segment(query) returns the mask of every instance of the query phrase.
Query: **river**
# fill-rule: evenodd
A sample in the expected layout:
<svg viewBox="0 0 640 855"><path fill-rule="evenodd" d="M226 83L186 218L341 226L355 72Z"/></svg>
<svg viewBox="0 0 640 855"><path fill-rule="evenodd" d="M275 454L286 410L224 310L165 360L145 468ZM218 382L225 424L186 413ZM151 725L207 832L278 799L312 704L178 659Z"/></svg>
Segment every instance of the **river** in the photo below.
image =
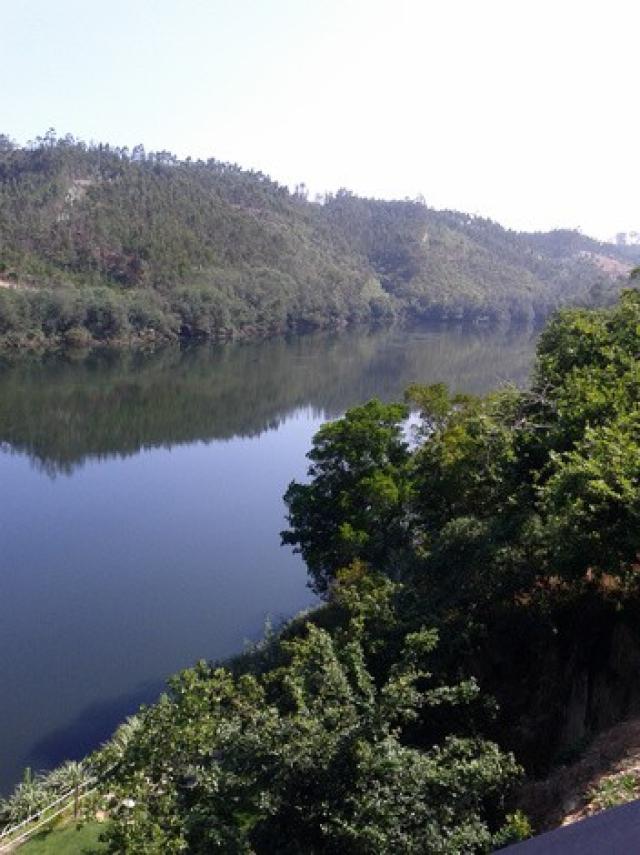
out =
<svg viewBox="0 0 640 855"><path fill-rule="evenodd" d="M97 354L81 359L22 360L0 368L0 793L7 793L27 765L38 771L86 753L107 738L122 718L158 695L167 676L201 658L219 659L241 650L246 642L260 637L266 618L276 622L314 603L301 560L278 542L285 521L282 495L291 479L303 479L310 440L321 423L370 398L399 399L409 383L445 381L456 391L480 393L505 382L527 383L536 340L536 332L526 329L396 328L360 330L142 354Z"/></svg>

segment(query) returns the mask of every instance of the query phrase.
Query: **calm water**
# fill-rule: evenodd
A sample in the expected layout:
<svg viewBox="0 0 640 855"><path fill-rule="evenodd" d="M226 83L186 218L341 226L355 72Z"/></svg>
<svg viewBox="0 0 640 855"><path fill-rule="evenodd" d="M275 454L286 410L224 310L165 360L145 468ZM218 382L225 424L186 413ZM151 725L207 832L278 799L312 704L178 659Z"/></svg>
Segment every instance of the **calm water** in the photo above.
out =
<svg viewBox="0 0 640 855"><path fill-rule="evenodd" d="M143 356L101 356L78 362L23 363L0 371L0 792L12 787L26 764L38 770L83 754L105 739L124 716L159 694L165 677L200 658L216 659L241 650L246 640L259 637L267 616L277 621L312 603L302 562L278 544L285 517L281 497L291 479L304 477L311 438L321 423L374 396L397 400L408 383L445 381L459 391L481 392L504 381L527 382L536 335L526 330L384 330L327 334Z"/></svg>

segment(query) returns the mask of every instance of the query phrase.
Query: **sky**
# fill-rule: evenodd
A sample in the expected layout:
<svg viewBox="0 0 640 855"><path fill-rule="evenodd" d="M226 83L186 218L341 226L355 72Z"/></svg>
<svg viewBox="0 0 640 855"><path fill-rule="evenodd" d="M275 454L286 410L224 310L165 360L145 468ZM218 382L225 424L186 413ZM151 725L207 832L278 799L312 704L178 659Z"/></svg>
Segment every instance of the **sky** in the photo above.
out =
<svg viewBox="0 0 640 855"><path fill-rule="evenodd" d="M181 156L214 157L258 169L291 186L304 181L312 195L346 187L359 194L386 198L423 197L431 207L457 209L488 216L512 228L534 230L568 227L605 239L620 231L640 230L640 72L637 65L640 4L635 0L265 0L23 0L4 3L0 20L0 130L22 144L51 128L85 139L173 152Z"/></svg>

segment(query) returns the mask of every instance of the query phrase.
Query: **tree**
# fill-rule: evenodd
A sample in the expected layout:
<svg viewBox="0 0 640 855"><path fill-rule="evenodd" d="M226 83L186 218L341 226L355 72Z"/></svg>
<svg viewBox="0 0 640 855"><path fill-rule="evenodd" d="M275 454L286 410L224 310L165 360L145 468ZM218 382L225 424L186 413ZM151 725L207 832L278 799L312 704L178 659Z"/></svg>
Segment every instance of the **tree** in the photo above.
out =
<svg viewBox="0 0 640 855"><path fill-rule="evenodd" d="M453 686L432 685L424 668L436 647L437 633L424 629L405 636L400 657L378 684L369 672L370 640L383 602L389 607L394 588L382 577L363 576L356 571L343 577L337 586L348 617L334 636L308 622L302 635L279 642L281 664L263 675L234 678L226 671L201 665L172 680L170 694L142 716L140 727L121 756L116 785L132 804L107 829L110 852L272 853L360 853L368 855L394 851L455 855L489 850L497 829L488 818L491 809L501 815L504 795L519 773L514 758L482 739L451 734L424 751L410 746L402 739L407 724L437 707L471 706L479 695L477 684L468 680Z"/></svg>
<svg viewBox="0 0 640 855"><path fill-rule="evenodd" d="M403 436L403 424L408 415L408 407L401 404L386 404L373 400L362 406L353 408L340 420L323 425L315 436L308 457L311 461L308 474L312 480L309 484L291 483L284 497L289 511L288 518L291 528L282 532L282 542L293 546L303 557L313 578L313 586L318 593L326 592L337 570L360 558L379 569L392 573L407 543L406 507L409 496L407 469L410 458L408 445Z"/></svg>

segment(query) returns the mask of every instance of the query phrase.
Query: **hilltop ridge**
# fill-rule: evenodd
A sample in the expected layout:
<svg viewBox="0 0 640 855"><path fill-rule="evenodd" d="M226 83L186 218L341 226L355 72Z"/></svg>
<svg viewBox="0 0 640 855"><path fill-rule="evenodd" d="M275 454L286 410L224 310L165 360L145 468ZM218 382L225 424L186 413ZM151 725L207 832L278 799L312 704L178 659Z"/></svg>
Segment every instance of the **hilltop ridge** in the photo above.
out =
<svg viewBox="0 0 640 855"><path fill-rule="evenodd" d="M22 148L0 135L0 341L9 346L83 345L278 333L402 317L433 320L536 319L565 303L598 304L612 300L627 272L640 261L640 246L602 243L570 230L530 234L510 231L490 220L454 211L436 211L420 201L364 199L344 190L311 203L302 187L293 192L259 172L215 160L180 160L168 152L146 153L141 145L130 151L104 144L87 144L68 135L59 139L53 131Z"/></svg>

